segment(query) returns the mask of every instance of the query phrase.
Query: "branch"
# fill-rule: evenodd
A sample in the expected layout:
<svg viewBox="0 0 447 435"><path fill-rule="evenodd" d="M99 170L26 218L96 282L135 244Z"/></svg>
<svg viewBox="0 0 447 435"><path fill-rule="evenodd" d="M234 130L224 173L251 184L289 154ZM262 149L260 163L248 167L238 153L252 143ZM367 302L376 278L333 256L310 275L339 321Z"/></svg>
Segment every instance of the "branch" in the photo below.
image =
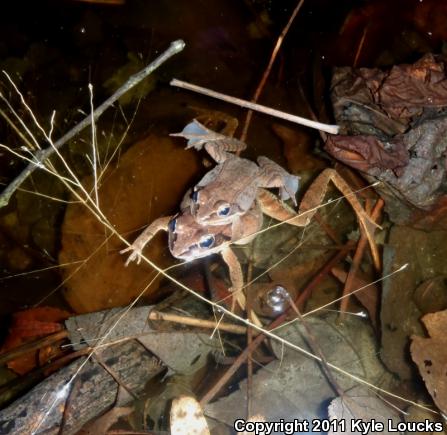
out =
<svg viewBox="0 0 447 435"><path fill-rule="evenodd" d="M170 83L171 85L196 92L208 96L228 102L252 110L260 112L306 126L332 134L338 134L339 130L339 126L326 124L314 121L291 114L287 113L245 100L230 96L202 87L176 79L172 79Z"/></svg>
<svg viewBox="0 0 447 435"><path fill-rule="evenodd" d="M46 159L52 155L54 151L62 146L85 128L89 126L101 116L105 110L114 104L118 99L132 88L138 84L172 56L183 50L185 43L181 40L177 40L172 42L169 48L141 71L131 76L126 83L119 88L116 92L105 101L91 114L87 116L71 130L54 143L54 147L49 147L42 151L36 153L36 157L39 163L43 163ZM7 205L12 195L24 181L36 168L36 162L28 164L28 165L8 186L0 195L0 208Z"/></svg>

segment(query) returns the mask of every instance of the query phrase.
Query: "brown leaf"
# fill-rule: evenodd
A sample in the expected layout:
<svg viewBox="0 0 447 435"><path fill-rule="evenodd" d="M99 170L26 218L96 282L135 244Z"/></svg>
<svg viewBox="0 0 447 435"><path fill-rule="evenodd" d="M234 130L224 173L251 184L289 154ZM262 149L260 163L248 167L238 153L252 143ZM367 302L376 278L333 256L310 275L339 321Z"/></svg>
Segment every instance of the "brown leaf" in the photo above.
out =
<svg viewBox="0 0 447 435"><path fill-rule="evenodd" d="M61 322L71 316L67 311L52 307L38 307L18 312L13 314L8 335L1 348L0 352L4 352L19 346L37 337L41 337L62 330L63 326ZM9 362L8 367L19 374L25 374L32 370L39 363L42 365L62 352L58 346L49 346L36 351L25 354Z"/></svg>
<svg viewBox="0 0 447 435"><path fill-rule="evenodd" d="M447 82L444 63L438 60L431 54L427 54L412 65L397 65L392 68L389 74L385 79L375 95L375 99L388 114L393 118L399 119L406 118L413 118L422 114L424 108L442 108L447 105Z"/></svg>
<svg viewBox="0 0 447 435"><path fill-rule="evenodd" d="M107 171L99 191L99 202L103 212L114 227L130 241L134 240L144 227L158 217L176 212L179 203L188 185L199 169L197 153L193 151L186 151L169 138L162 138L152 135L132 146L121 158L118 167ZM87 208L82 204L70 204L67 208L62 229L62 248L59 255L59 262L70 264L62 270L66 289L65 296L71 307L77 312L90 312L127 304L137 296L154 276L154 272L151 267L145 264L124 266L126 257L118 253L125 246L117 237L110 238L108 233ZM166 267L175 261L167 250L166 235L158 234L145 250L145 255L161 267ZM153 292L158 286L159 280L149 288L146 294Z"/></svg>
<svg viewBox="0 0 447 435"><path fill-rule="evenodd" d="M329 135L325 145L326 150L337 159L350 166L363 172L368 172L372 168L378 168L382 170L390 169L398 176L402 174L403 169L408 163L409 159L408 152L404 144L400 140L393 143L387 143L388 149L385 149L385 144L375 137L363 135L353 136L345 136L341 135L335 136Z"/></svg>
<svg viewBox="0 0 447 435"><path fill-rule="evenodd" d="M344 434L342 435L362 433L351 426L351 421L359 419L365 422L369 422L373 419L377 422L381 422L384 426L384 430L380 432L383 434L391 433L388 429L388 420L394 420L394 427L400 419L392 408L370 391L363 387L357 386L344 394L343 397L338 397L331 402L328 409L329 418L346 422L346 428L338 426L337 430L330 430L328 435Z"/></svg>
<svg viewBox="0 0 447 435"><path fill-rule="evenodd" d="M422 319L430 338L425 338L413 336L410 350L412 358L417 365L428 390L434 401L440 410L445 414L447 413L447 374L446 370L447 364L447 338L445 333L447 329L447 310L425 315Z"/></svg>

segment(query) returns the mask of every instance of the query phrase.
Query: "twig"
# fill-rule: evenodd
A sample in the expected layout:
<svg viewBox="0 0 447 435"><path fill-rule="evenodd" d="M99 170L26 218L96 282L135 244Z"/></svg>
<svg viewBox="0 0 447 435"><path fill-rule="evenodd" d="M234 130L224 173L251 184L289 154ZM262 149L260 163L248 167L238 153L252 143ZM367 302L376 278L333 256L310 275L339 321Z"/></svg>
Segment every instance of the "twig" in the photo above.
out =
<svg viewBox="0 0 447 435"><path fill-rule="evenodd" d="M298 308L295 304L292 299L289 300L293 311L295 312L299 320L303 327L306 331L306 335L305 339L310 348L314 354L320 356L321 367L328 381L334 390L340 397L344 397L344 390L340 386L334 377L327 363L327 361L321 348L308 325L301 314Z"/></svg>
<svg viewBox="0 0 447 435"><path fill-rule="evenodd" d="M343 291L343 299L341 300L340 307L341 314L339 318L344 319L344 313L347 309L349 298L346 296L351 293L354 281L356 276L368 241L366 235L361 228L361 235L357 244L357 247L353 257L353 261L346 279ZM371 215L371 219L375 221L377 220L384 205L384 201L379 197L372 211Z"/></svg>
<svg viewBox="0 0 447 435"><path fill-rule="evenodd" d="M137 401L138 397L132 390L130 386L126 385L126 383L122 380L121 380L119 375L117 374L115 370L108 366L103 360L99 353L96 352L94 358L97 362L114 380L117 384L125 390Z"/></svg>
<svg viewBox="0 0 447 435"><path fill-rule="evenodd" d="M246 327L241 326L227 323L223 322L219 322L217 325L215 321L193 318L189 317L176 315L168 313L164 313L157 311L152 310L149 314L148 318L151 320L160 320L169 321L177 323L211 329L218 329L227 332L237 334L245 334L247 329Z"/></svg>
<svg viewBox="0 0 447 435"><path fill-rule="evenodd" d="M91 352L91 348L85 348L78 351L70 353L60 358L41 367L39 367L28 373L25 376L14 379L6 384L2 385L0 388L0 398L7 392L10 398L14 398L15 395L17 395L39 381L45 376L63 367L68 363L73 360L83 356L87 356Z"/></svg>
<svg viewBox="0 0 447 435"><path fill-rule="evenodd" d="M247 382L246 397L247 411L246 415L247 421L252 415L252 401L253 379L253 366L252 353L250 350L247 359ZM257 239L251 244L247 276L247 282L251 284L253 276L254 253ZM246 308L248 317L253 321L252 313L253 303L252 305L253 299L251 295L253 291L251 285L247 284L246 292L247 296L247 304ZM250 349L253 341L253 329L249 327L247 329L247 348Z"/></svg>
<svg viewBox="0 0 447 435"><path fill-rule="evenodd" d="M291 15L286 25L279 36L275 45L272 52L269 62L265 71L258 85L251 101L255 103L257 102L261 93L270 74L273 65L276 59L278 53L281 47L283 41L291 25L302 6L305 0L300 0ZM251 109L247 113L243 128L240 139L244 142L246 138L250 122L253 114L253 110Z"/></svg>
<svg viewBox="0 0 447 435"><path fill-rule="evenodd" d="M76 394L78 394L81 384L81 382L79 378L74 382L72 387L69 392L64 404L64 407L60 424L59 426L58 435L63 435L65 430L66 424L71 406L72 405L72 401Z"/></svg>
<svg viewBox="0 0 447 435"><path fill-rule="evenodd" d="M284 112L245 100L223 94L206 88L175 79L170 82L171 85L196 92L205 95L253 110L292 122L332 134L338 134L339 130L339 126L326 124L314 121L295 115Z"/></svg>
<svg viewBox="0 0 447 435"><path fill-rule="evenodd" d="M199 404L203 407L212 400L215 396L231 378L245 361L254 349L256 349L266 337L263 333L261 333L252 341L251 346L247 346L241 354L237 357L233 363L227 370L201 399Z"/></svg>
<svg viewBox="0 0 447 435"><path fill-rule="evenodd" d="M99 118L105 110L114 104L119 98L144 79L171 57L175 54L183 50L185 43L181 40L177 40L171 43L170 47L146 67L139 72L131 76L124 85L123 85L110 97L99 106L92 114L87 116L71 130L54 143L54 147L49 147L40 152L36 153L36 159L41 163L51 156L55 150L59 148L88 126ZM0 195L0 208L7 205L12 195L24 181L35 169L36 165L31 163L16 177Z"/></svg>
<svg viewBox="0 0 447 435"><path fill-rule="evenodd" d="M305 303L308 299L314 288L331 270L340 260L347 256L349 252L354 246L353 242L350 241L345 244L343 248L332 257L325 265L321 270L309 283L301 293L297 299L296 304L299 310L302 311Z"/></svg>
<svg viewBox="0 0 447 435"><path fill-rule="evenodd" d="M356 68L363 48L366 37L366 35L368 31L369 25L367 25L363 30L363 32L357 48L353 64L353 67Z"/></svg>
<svg viewBox="0 0 447 435"><path fill-rule="evenodd" d="M200 401L202 407L214 398L214 397L220 390L227 383L249 356L262 342L266 336L262 331L259 331L259 335L256 336L249 346L248 345L223 375L210 389L202 398ZM312 281L306 287L298 298L294 301L295 306L299 306L300 302L303 302L302 295L308 295L316 284L317 281L321 280L324 275L330 272L331 268L339 261L346 256L349 251L353 247L352 243L348 242L339 253L335 255ZM266 327L266 331L272 331L283 323L289 314L291 310L290 308L275 319L271 324Z"/></svg>
<svg viewBox="0 0 447 435"><path fill-rule="evenodd" d="M68 330L63 330L42 338L37 339L14 348L4 353L0 354L0 366L8 362L24 355L25 354L38 350L43 347L51 345L55 343L68 337Z"/></svg>

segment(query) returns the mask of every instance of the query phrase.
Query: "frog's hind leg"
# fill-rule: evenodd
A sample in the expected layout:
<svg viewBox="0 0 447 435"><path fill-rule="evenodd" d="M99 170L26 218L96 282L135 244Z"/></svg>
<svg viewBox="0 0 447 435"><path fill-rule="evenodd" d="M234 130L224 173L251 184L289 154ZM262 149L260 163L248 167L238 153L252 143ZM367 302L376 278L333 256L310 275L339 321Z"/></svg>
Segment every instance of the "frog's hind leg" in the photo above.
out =
<svg viewBox="0 0 447 435"><path fill-rule="evenodd" d="M367 214L360 203L355 194L343 178L333 169L328 168L323 171L314 181L304 195L299 207L298 213L294 219L292 210L284 204L268 192L260 189L257 196L263 212L269 216L281 221L287 221L289 224L301 227L307 226L319 207L322 203L328 187L329 182L332 181L337 188L344 196L353 208L364 231L369 243L374 263L377 268L380 269L380 258L376 244L374 240L374 234L375 228L379 227Z"/></svg>
<svg viewBox="0 0 447 435"><path fill-rule="evenodd" d="M246 149L247 145L243 142L235 138L218 133L211 130L206 127L197 120L194 120L186 125L182 132L169 134L170 136L187 138L187 144L186 149L193 148L200 150L204 147L212 158L218 163L221 163L229 157L229 153L238 153Z"/></svg>
<svg viewBox="0 0 447 435"><path fill-rule="evenodd" d="M297 205L295 196L299 186L299 177L291 174L273 161L264 156L259 156L257 161L261 169L261 173L259 179L259 184L261 187L272 188L279 188L280 194L282 200L292 199L293 203Z"/></svg>
<svg viewBox="0 0 447 435"><path fill-rule="evenodd" d="M317 208L323 201L329 182L332 181L336 187L343 195L345 199L349 202L357 216L360 224L364 231L369 243L375 267L380 270L380 256L374 238L374 233L376 228L380 228L380 226L374 222L361 205L355 193L342 177L338 174L336 170L328 168L319 175L306 192L300 204L298 214L306 213L308 221L315 213Z"/></svg>

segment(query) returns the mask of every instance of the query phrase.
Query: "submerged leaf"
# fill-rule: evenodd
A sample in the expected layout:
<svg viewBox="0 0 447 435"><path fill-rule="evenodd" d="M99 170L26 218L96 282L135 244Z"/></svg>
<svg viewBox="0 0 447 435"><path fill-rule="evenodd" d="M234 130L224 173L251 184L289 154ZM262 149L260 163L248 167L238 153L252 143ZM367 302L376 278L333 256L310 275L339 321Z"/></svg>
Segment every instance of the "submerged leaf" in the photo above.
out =
<svg viewBox="0 0 447 435"><path fill-rule="evenodd" d="M412 336L411 351L412 360L416 363L423 378L427 388L435 403L444 414L447 414L447 375L446 371L447 363L447 338L445 332L447 329L447 310L439 312L425 315L422 320L427 329L430 338L424 338L416 336Z"/></svg>
<svg viewBox="0 0 447 435"><path fill-rule="evenodd" d="M359 430L355 430L356 426L351 426L353 420L360 420L363 422L368 422L374 419L377 422L381 422L384 426L385 430L381 431L382 434L395 433L388 430L389 425L387 421L394 420L394 427L400 420L394 409L381 400L374 394L362 386L357 386L345 393L342 397L338 397L331 402L327 411L331 420L346 421L346 430L330 430L328 435L357 434L363 433Z"/></svg>

